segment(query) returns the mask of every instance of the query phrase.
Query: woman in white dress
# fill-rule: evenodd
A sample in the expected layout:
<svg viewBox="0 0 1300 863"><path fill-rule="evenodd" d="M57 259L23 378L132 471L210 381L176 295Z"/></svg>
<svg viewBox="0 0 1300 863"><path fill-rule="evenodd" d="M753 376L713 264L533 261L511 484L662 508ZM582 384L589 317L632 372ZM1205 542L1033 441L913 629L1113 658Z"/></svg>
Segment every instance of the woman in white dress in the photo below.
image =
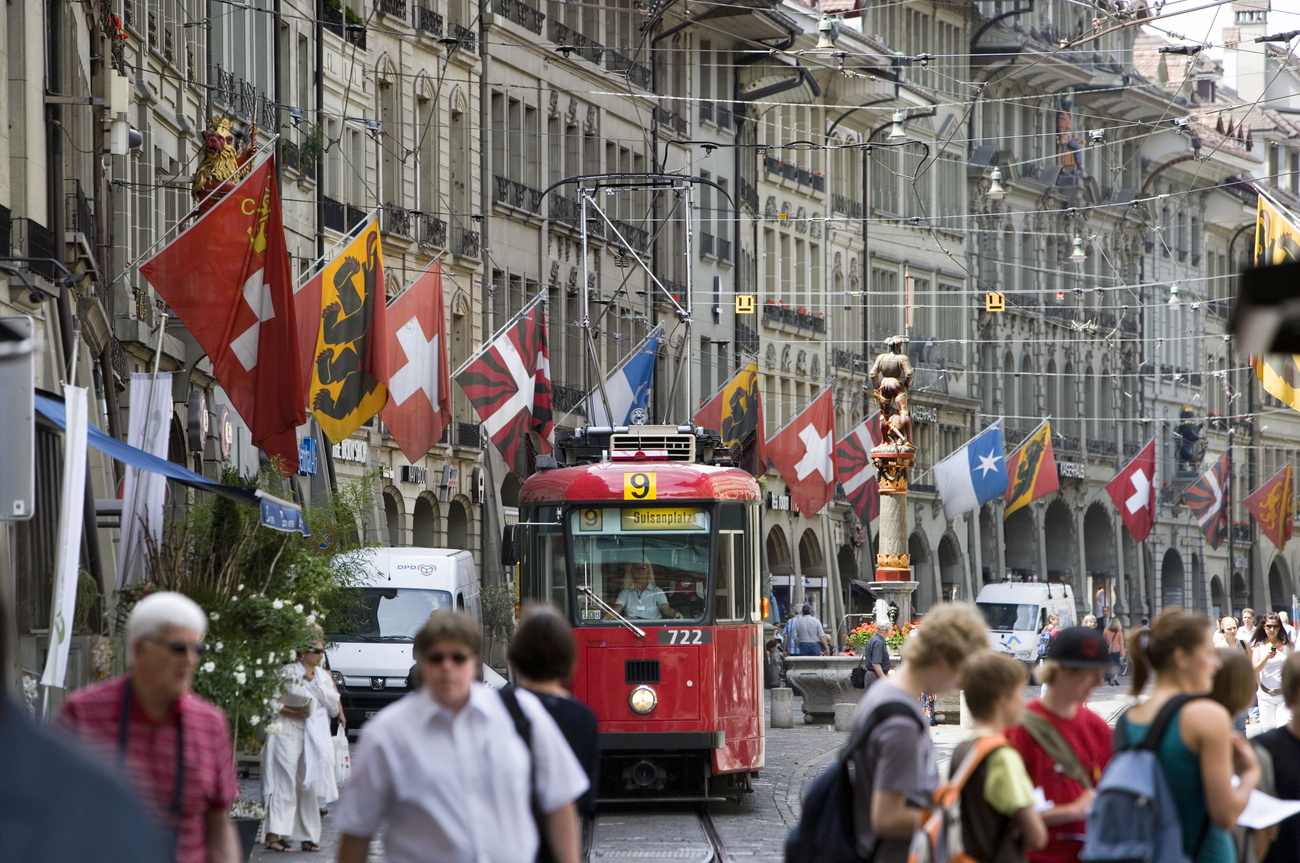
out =
<svg viewBox="0 0 1300 863"><path fill-rule="evenodd" d="M1260 724L1266 730L1286 725L1290 721L1291 713L1285 705L1281 692L1281 668L1293 648L1289 636L1276 613L1269 613L1259 618L1252 640L1252 660L1259 682L1257 697L1260 714Z"/></svg>
<svg viewBox="0 0 1300 863"><path fill-rule="evenodd" d="M321 822L318 795L330 800L337 798L334 770L334 751L330 733L330 717L340 715L340 697L328 672L320 667L324 654L324 642L319 641L303 653L300 660L279 670L284 683L275 701L279 716L280 733L269 735L263 754L263 792L266 800L267 820L266 848L276 851L293 851L287 837L300 837L302 851L320 851Z"/></svg>

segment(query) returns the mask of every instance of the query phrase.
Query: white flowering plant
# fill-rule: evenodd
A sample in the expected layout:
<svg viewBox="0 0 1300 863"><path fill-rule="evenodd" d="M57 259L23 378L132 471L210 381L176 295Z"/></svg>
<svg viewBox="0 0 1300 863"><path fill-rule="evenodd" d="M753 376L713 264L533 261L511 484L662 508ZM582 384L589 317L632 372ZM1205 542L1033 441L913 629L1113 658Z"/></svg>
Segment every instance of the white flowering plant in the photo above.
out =
<svg viewBox="0 0 1300 863"><path fill-rule="evenodd" d="M176 590L193 598L208 614L207 650L195 673L194 691L226 711L236 749L254 744L257 730L272 720L272 701L280 686L279 669L321 638L316 622L345 601L342 588L358 575L345 559L335 560L338 553L358 546L346 540L355 536L357 513L366 511L366 485L359 482L340 489L327 506L308 508L304 513L313 536L273 531L260 525L259 511L218 497L184 508L184 518L169 522L162 541L150 557L148 582L123 590L118 604L123 615L144 595L155 590ZM289 493L274 486L280 478L266 470L255 483L287 498ZM240 478L229 468L220 479L225 484L241 484Z"/></svg>

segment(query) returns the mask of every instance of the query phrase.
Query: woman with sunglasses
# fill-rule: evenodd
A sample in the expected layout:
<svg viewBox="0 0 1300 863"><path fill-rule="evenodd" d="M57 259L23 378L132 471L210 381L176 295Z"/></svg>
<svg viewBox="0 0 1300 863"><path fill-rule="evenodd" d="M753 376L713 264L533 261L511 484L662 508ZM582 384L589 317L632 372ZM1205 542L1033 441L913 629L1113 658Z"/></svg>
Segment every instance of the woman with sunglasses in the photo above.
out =
<svg viewBox="0 0 1300 863"><path fill-rule="evenodd" d="M1261 726L1266 730L1284 726L1290 721L1291 714L1283 700L1281 678L1282 668L1293 647L1289 636L1276 613L1269 612L1259 619L1252 637L1252 662L1259 681L1257 696Z"/></svg>
<svg viewBox="0 0 1300 863"><path fill-rule="evenodd" d="M303 652L299 660L280 669L283 685L274 703L278 708L279 732L268 736L263 755L263 790L267 808L266 848L280 852L294 851L287 837L300 837L302 851L320 852L321 821L317 795L335 798L334 751L330 734L329 717L341 717L339 695L329 673L320 667L324 654L324 642L319 639Z"/></svg>

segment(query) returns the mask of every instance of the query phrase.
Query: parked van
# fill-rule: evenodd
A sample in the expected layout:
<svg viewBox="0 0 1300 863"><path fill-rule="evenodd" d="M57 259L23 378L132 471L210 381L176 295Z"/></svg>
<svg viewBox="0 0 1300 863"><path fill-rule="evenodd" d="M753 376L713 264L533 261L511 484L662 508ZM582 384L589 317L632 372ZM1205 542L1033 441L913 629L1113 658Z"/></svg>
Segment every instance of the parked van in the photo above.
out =
<svg viewBox="0 0 1300 863"><path fill-rule="evenodd" d="M409 691L407 679L414 661L412 653L413 638L435 609L456 609L480 619L479 584L471 552L461 550L430 548L367 548L351 554L346 565L360 564L366 575L347 589L355 594L341 620L331 620L331 631L327 633L327 662L341 699L349 730L358 729L365 721Z"/></svg>
<svg viewBox="0 0 1300 863"><path fill-rule="evenodd" d="M1029 664L1036 663L1039 634L1046 625L1049 614L1059 615L1061 629L1078 625L1074 597L1070 585L1032 582L1007 582L987 585L980 590L975 605L981 611L990 630L990 643L992 648Z"/></svg>

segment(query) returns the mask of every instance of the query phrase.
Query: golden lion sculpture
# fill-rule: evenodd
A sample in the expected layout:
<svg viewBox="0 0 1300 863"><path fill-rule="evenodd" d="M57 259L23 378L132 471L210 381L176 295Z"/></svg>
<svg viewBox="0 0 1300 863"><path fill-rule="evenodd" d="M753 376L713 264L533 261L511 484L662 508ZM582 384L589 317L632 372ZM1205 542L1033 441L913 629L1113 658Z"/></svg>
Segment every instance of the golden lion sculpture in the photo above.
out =
<svg viewBox="0 0 1300 863"><path fill-rule="evenodd" d="M204 159L193 176L192 194L202 213L211 208L241 180L250 173L252 160L258 151L256 140L257 127L255 123L250 125L247 137L247 143L242 151L236 152L234 145L234 136L231 121L223 117L213 117L213 127L201 133L205 148Z"/></svg>

